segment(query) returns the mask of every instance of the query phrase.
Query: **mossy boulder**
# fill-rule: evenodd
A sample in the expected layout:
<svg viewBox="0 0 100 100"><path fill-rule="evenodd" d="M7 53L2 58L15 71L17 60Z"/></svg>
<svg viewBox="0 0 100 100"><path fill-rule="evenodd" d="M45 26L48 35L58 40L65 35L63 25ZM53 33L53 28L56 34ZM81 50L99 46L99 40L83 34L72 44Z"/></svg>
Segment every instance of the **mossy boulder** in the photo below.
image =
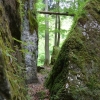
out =
<svg viewBox="0 0 100 100"><path fill-rule="evenodd" d="M100 12L99 14L100 6L100 1L98 0L90 0L90 2L86 3L85 10L85 14L80 15L79 19L77 19L77 23L74 26L70 32L63 45L56 61L54 65L50 75L46 82L47 89L48 88L49 88L51 95L51 100L100 100L100 57Z"/></svg>

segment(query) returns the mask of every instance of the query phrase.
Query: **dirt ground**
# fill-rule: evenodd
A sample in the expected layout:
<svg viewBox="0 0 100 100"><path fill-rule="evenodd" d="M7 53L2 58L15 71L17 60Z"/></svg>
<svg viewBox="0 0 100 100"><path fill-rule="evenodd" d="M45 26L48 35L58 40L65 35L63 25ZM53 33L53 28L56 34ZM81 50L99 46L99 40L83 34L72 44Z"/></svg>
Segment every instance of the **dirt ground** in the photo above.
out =
<svg viewBox="0 0 100 100"><path fill-rule="evenodd" d="M29 84L29 95L31 96L31 100L50 100L49 97L49 90L45 88L44 84L45 80L48 75L49 71L50 73L50 68L46 68L44 69L43 69L37 74L39 82L37 83Z"/></svg>

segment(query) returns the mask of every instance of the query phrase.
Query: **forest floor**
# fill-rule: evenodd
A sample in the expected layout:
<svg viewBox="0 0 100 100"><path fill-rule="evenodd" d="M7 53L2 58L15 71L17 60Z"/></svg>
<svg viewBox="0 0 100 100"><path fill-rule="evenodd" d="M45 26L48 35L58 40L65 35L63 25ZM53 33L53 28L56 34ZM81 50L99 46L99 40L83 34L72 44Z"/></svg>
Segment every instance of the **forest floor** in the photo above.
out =
<svg viewBox="0 0 100 100"><path fill-rule="evenodd" d="M49 90L45 88L47 87L44 86L45 79L48 77L48 73L49 73L51 68L49 67L45 67L45 69L41 69L39 73L38 71L38 74L37 74L39 82L37 83L29 84L29 95L31 96L31 100L50 100L49 97Z"/></svg>

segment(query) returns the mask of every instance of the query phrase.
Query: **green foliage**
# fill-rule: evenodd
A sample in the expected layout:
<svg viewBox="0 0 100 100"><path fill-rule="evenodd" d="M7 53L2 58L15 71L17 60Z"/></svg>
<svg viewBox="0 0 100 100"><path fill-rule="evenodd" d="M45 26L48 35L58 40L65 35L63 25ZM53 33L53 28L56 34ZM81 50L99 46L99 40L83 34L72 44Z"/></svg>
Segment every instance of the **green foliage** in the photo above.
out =
<svg viewBox="0 0 100 100"><path fill-rule="evenodd" d="M32 44L33 46L33 42L27 42L29 43L25 42L24 42L15 38L12 38L13 40L18 42L19 43L23 46L27 46L28 44ZM33 52L30 52L26 49L20 49L19 51L23 53L23 54L28 53L26 54L30 53L31 54ZM16 46L14 46L15 47L16 49ZM19 48L17 48L17 49L18 49Z"/></svg>
<svg viewBox="0 0 100 100"><path fill-rule="evenodd" d="M46 95L45 91L41 91L37 93L38 96L40 100L44 100L45 99L45 95Z"/></svg>
<svg viewBox="0 0 100 100"><path fill-rule="evenodd" d="M31 99L30 95L26 95L26 99L27 98L26 100L31 100L32 98Z"/></svg>
<svg viewBox="0 0 100 100"><path fill-rule="evenodd" d="M17 99L22 100L27 100L25 96L27 92L26 88L27 89L25 86L25 82L23 81L25 81L24 74L23 70L24 70L23 66L22 66L17 63L17 58L13 56L15 55L13 54L17 53L10 47L5 47L5 46L2 41L2 39L0 39L0 45L2 48L2 53L4 58L4 62L6 75L10 84L11 94L12 100L19 100Z"/></svg>
<svg viewBox="0 0 100 100"><path fill-rule="evenodd" d="M38 24L39 28L38 26L39 40L39 47L38 45L39 49L38 64L39 65L44 64L44 53L45 55L44 51L44 47L45 41L44 43L45 38L44 40L45 34L45 27L46 29L45 25L44 21L45 23L45 15L41 15L43 14L39 15L39 13L37 17L38 22L39 26ZM61 37L60 48L62 44L67 35L68 31L66 30L69 30L70 27L72 22L72 18L68 17L66 17L60 16L61 20L61 27L60 34L61 32ZM50 54L51 56L52 52L54 44L54 39L55 27L54 29L55 25L55 16L50 15L48 21L49 19L49 34L50 32L49 37L49 43ZM42 1L37 2L37 5L41 6L38 4L44 5ZM39 9L41 8L37 7L37 10L41 10L40 11L45 7L43 6L43 8Z"/></svg>
<svg viewBox="0 0 100 100"><path fill-rule="evenodd" d="M41 53L44 51L41 51L41 52L38 59L38 65L43 65L44 59L44 53Z"/></svg>
<svg viewBox="0 0 100 100"><path fill-rule="evenodd" d="M37 4L36 2L36 7L39 11L45 8L45 5L42 0L38 0Z"/></svg>

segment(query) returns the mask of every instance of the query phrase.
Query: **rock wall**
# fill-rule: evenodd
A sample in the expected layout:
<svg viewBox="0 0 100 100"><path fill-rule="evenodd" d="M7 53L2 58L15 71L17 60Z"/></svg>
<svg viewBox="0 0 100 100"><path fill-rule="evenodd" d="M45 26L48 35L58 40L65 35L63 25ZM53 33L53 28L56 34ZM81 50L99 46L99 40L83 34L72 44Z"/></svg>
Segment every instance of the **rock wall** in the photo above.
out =
<svg viewBox="0 0 100 100"><path fill-rule="evenodd" d="M24 43L22 46L22 47L25 51L25 55L24 53L25 58L26 72L26 77L28 85L30 83L34 83L38 82L37 75L37 65L38 49L38 37L37 28L38 28L36 19L35 10L35 0L26 1L28 0L26 0L24 3L24 10L25 10L23 18L22 27L23 25L21 39Z"/></svg>
<svg viewBox="0 0 100 100"><path fill-rule="evenodd" d="M100 1L98 0L90 0L90 2L86 4L85 9L84 7L85 11L86 12L76 15L77 19L70 32L62 47L51 73L49 78L47 80L46 84L50 91L51 95L51 100L100 100L100 71L99 73L100 67L100 24ZM83 10L82 8L82 10L80 9L81 13Z"/></svg>
<svg viewBox="0 0 100 100"><path fill-rule="evenodd" d="M23 95L26 93L23 87L25 86L24 83L24 79L22 79L22 71L23 67L21 65L21 60L19 62L19 58L21 59L21 53L19 52L20 44L18 41L13 40L13 38L20 40L21 33L20 30L20 22L21 24L19 13L19 5L18 0L0 0L0 100L19 100L20 97L20 100L26 100L25 96Z"/></svg>

